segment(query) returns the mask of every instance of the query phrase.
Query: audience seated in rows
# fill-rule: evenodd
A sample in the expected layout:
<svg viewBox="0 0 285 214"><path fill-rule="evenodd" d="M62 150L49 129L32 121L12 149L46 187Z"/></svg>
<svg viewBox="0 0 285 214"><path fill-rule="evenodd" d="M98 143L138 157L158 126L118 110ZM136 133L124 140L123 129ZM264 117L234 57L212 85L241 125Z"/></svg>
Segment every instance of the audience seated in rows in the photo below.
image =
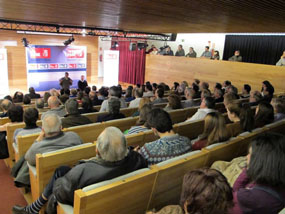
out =
<svg viewBox="0 0 285 214"><path fill-rule="evenodd" d="M29 95L27 93L25 96L24 94L23 103L24 105L28 105L31 104L31 99Z"/></svg>
<svg viewBox="0 0 285 214"><path fill-rule="evenodd" d="M39 133L41 132L41 127L38 127L36 123L39 118L39 114L37 109L35 108L27 108L29 109L25 109L23 116L24 124L25 122L25 127L23 128L19 128L14 131L14 136L13 138L15 143L17 144L17 138L18 136L22 136L30 134Z"/></svg>
<svg viewBox="0 0 285 214"><path fill-rule="evenodd" d="M141 132L150 130L150 128L147 122L147 116L152 109L152 104L146 104L141 108L139 118L136 124L136 126L132 126L130 129L125 132L125 134L133 134Z"/></svg>
<svg viewBox="0 0 285 214"><path fill-rule="evenodd" d="M273 97L274 92L274 88L270 82L266 80L267 81L263 81L262 86L262 88L261 93L263 97L262 101L264 101L270 103Z"/></svg>
<svg viewBox="0 0 285 214"><path fill-rule="evenodd" d="M266 102L262 102L260 103L259 103L256 109L255 120L255 127L258 128L262 127L273 122L274 120L274 110L271 104L270 104Z"/></svg>
<svg viewBox="0 0 285 214"><path fill-rule="evenodd" d="M45 105L45 107L48 107L48 100L51 95L49 92L45 92L43 97Z"/></svg>
<svg viewBox="0 0 285 214"><path fill-rule="evenodd" d="M62 128L66 128L76 126L88 124L92 123L92 121L88 118L80 114L78 108L78 104L76 100L74 99L70 99L66 101L65 105L65 109L67 113L62 120Z"/></svg>
<svg viewBox="0 0 285 214"><path fill-rule="evenodd" d="M233 201L233 197L232 190L226 178L218 171L214 169L209 169L205 168L203 169L196 169L189 172L184 176L181 195L180 201L180 205L169 205L163 208L158 212L147 212L147 214L228 214L234 205Z"/></svg>
<svg viewBox="0 0 285 214"><path fill-rule="evenodd" d="M138 110L135 112L134 112L132 116L135 117L135 116L139 116L140 115L140 111L142 107L146 104L151 104L150 98L146 97L142 97L144 98L141 98L139 103Z"/></svg>
<svg viewBox="0 0 285 214"><path fill-rule="evenodd" d="M147 118L147 122L153 131L156 136L160 137L160 139L146 144L140 148L136 148L141 155L147 160L149 165L155 164L172 158L186 153L191 151L191 145L190 140L186 137L174 133L170 116L167 112L163 110L158 108L159 109L154 109L148 114Z"/></svg>
<svg viewBox="0 0 285 214"><path fill-rule="evenodd" d="M195 93L194 89L187 87L189 88L186 88L184 93L185 93L186 100L185 101L184 103L183 101L183 108L187 108L197 106L200 104L196 101L194 99L196 92Z"/></svg>
<svg viewBox="0 0 285 214"><path fill-rule="evenodd" d="M154 95L152 88L152 86L149 82L149 84L146 84L146 88L145 86L146 92L143 93L143 97L153 97Z"/></svg>
<svg viewBox="0 0 285 214"><path fill-rule="evenodd" d="M240 105L242 104L235 102L228 104L226 107L228 118L231 122L235 123L239 123L240 125L239 127L235 127L229 131L231 131L231 136L234 137L240 134L240 133L248 131L249 132L253 130L254 128L254 115L249 105L247 104Z"/></svg>
<svg viewBox="0 0 285 214"><path fill-rule="evenodd" d="M215 102L214 98L210 97L206 97L204 98L203 98L199 109L198 110L191 118L186 120L187 122L192 121L200 120L205 118L207 114L212 112L216 112L215 107Z"/></svg>
<svg viewBox="0 0 285 214"><path fill-rule="evenodd" d="M23 96L24 96L22 92L17 91L17 93L16 91L13 97L13 103L22 103L23 101Z"/></svg>
<svg viewBox="0 0 285 214"><path fill-rule="evenodd" d="M259 104L258 103L262 100L262 96L260 92L258 91L252 91L250 94L249 103L251 106L255 106Z"/></svg>
<svg viewBox="0 0 285 214"><path fill-rule="evenodd" d="M41 119L42 121L43 119L46 115L47 115L51 113L57 114L60 117L64 117L66 114L66 110L65 112L64 106L60 106L60 101L57 96L50 96L48 100L48 106L50 109L44 113L42 114Z"/></svg>
<svg viewBox="0 0 285 214"><path fill-rule="evenodd" d="M23 122L23 109L21 105L17 105L13 104L9 107L7 114L7 115L11 122L5 123L4 125L0 126L0 132L2 132L6 131L6 127L11 124L13 124Z"/></svg>
<svg viewBox="0 0 285 214"><path fill-rule="evenodd" d="M155 95L154 95L155 97L153 101L152 100L152 104L157 104L164 103L168 102L164 99L163 98L164 94L164 90L163 88L159 88L155 91Z"/></svg>
<svg viewBox="0 0 285 214"><path fill-rule="evenodd" d="M241 98L249 98L250 96L251 86L247 84L244 84L242 91Z"/></svg>
<svg viewBox="0 0 285 214"><path fill-rule="evenodd" d="M40 94L38 94L36 93L34 88L32 87L30 87L29 90L29 94L26 95L30 95L28 96L32 99L40 98L41 97Z"/></svg>
<svg viewBox="0 0 285 214"><path fill-rule="evenodd" d="M4 99L1 103L0 108L1 106L2 113L0 114L0 118L7 117L8 115L8 110L12 104L12 102L10 100L6 99Z"/></svg>
<svg viewBox="0 0 285 214"><path fill-rule="evenodd" d="M237 97L232 93L225 93L224 96L224 101L223 102L226 107L229 103L236 102L237 101Z"/></svg>
<svg viewBox="0 0 285 214"><path fill-rule="evenodd" d="M170 94L172 95L169 95L167 99L168 99L168 102L165 108L163 109L166 111L170 111L178 109L181 109L182 107L181 100L180 96L179 96L175 94Z"/></svg>
<svg viewBox="0 0 285 214"><path fill-rule="evenodd" d="M125 115L121 113L120 112L121 99L120 99L116 97L111 97L107 100L108 102L108 114L104 115L99 115L97 119L97 122L100 122L113 120L118 119L125 118Z"/></svg>
<svg viewBox="0 0 285 214"><path fill-rule="evenodd" d="M74 199L74 191L85 187L92 184L117 177L139 169L147 167L147 163L141 155L134 151L127 148L127 143L125 137L119 129L114 127L107 127L100 135L97 140L96 150L97 156L88 160L82 160L79 164L72 168L66 166L62 166L56 169L50 183L45 188L41 196L33 203L25 207L15 206L13 208L13 213L38 213L47 201L56 199L59 202L66 204L73 205Z"/></svg>
<svg viewBox="0 0 285 214"><path fill-rule="evenodd" d="M45 104L43 99L41 97L39 100L38 98L35 102L36 107L39 112L43 112L44 110L44 104Z"/></svg>
<svg viewBox="0 0 285 214"><path fill-rule="evenodd" d="M97 110L93 108L92 100L87 96L84 96L82 99L82 108L79 109L79 113L82 114L90 113L95 112L97 112Z"/></svg>
<svg viewBox="0 0 285 214"><path fill-rule="evenodd" d="M66 101L69 99L69 95L65 94L61 95L60 94L59 98L61 105L65 105Z"/></svg>
<svg viewBox="0 0 285 214"><path fill-rule="evenodd" d="M196 139L192 140L191 145L192 143L192 150L200 150L205 147L211 145L215 143L222 142L226 141L231 137L230 134L226 128L225 120L223 116L218 112L209 112L205 118L204 130L202 134Z"/></svg>
<svg viewBox="0 0 285 214"><path fill-rule="evenodd" d="M251 144L247 158L247 165L237 179L233 187L234 201L235 206L230 214L254 213L263 214L275 214L280 212L284 208L285 188L284 190L285 182L285 139L283 135L270 133L257 137Z"/></svg>
<svg viewBox="0 0 285 214"><path fill-rule="evenodd" d="M285 119L285 99L279 98L273 98L271 102L272 107L273 105L274 113L274 122L284 119Z"/></svg>
<svg viewBox="0 0 285 214"><path fill-rule="evenodd" d="M133 87L132 86L128 86L127 90L126 88L125 100L126 102L130 102L135 99L133 96Z"/></svg>
<svg viewBox="0 0 285 214"><path fill-rule="evenodd" d="M143 92L142 89L138 88L136 88L134 94L135 92L135 99L130 102L129 107L130 108L138 108L140 103L140 99L141 100L143 96Z"/></svg>
<svg viewBox="0 0 285 214"><path fill-rule="evenodd" d="M84 143L81 139L76 133L72 132L63 132L61 131L62 127L61 118L57 115L52 113L45 116L42 121L42 130L39 136L38 137L29 149L25 155L25 159L27 160L30 165L35 166L36 162L36 154L41 153L43 153L65 148L72 146L78 145Z"/></svg>
<svg viewBox="0 0 285 214"><path fill-rule="evenodd" d="M216 104L217 103L219 103L224 101L224 96L223 98L224 93L223 93L222 89L215 89L213 96L214 96Z"/></svg>
<svg viewBox="0 0 285 214"><path fill-rule="evenodd" d="M118 98L120 102L120 107L122 108L126 108L127 106L126 102L125 101L121 96L122 91L121 91L120 87L116 86L112 86L109 91L109 97L110 95L109 99L112 98ZM109 109L108 102L109 104L108 100L104 100L101 106L100 111L101 112L105 112L109 110L108 107Z"/></svg>

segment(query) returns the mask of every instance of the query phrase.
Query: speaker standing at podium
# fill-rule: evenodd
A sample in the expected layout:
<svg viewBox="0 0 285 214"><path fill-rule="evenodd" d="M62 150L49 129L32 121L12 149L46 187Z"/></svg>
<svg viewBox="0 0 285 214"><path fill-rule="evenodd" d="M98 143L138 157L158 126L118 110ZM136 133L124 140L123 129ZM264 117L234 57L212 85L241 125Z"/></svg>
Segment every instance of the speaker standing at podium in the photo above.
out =
<svg viewBox="0 0 285 214"><path fill-rule="evenodd" d="M69 77L69 73L67 72L65 72L65 76L58 81L60 81L60 85L64 90L69 89L72 84L73 80L70 78Z"/></svg>

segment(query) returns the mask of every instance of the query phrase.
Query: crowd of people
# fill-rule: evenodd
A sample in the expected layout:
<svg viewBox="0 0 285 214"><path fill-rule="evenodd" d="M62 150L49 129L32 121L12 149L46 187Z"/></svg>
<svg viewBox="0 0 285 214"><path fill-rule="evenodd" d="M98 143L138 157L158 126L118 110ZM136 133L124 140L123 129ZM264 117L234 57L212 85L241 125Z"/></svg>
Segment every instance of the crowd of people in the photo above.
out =
<svg viewBox="0 0 285 214"><path fill-rule="evenodd" d="M38 133L38 137L22 159L14 166L18 168L12 170L16 186L28 188L30 184L26 165L36 166L35 156L39 153L47 152L82 144L82 139L74 132L61 132L64 128L92 123L84 114L97 111L92 107L100 105L100 112L107 113L97 118L97 123L126 117L120 112L120 108L135 108L139 109L132 116L139 116L136 125L122 133L120 129L113 127L106 128L97 139L96 157L84 161L72 168L64 166L58 168L41 195L37 200L25 207L13 206L13 214L31 214L38 213L47 202L54 204L58 202L73 205L74 191L89 185L106 180L177 157L195 150L199 150L213 144L228 141L231 137L235 137L244 132L248 132L285 118L285 97L274 97L274 86L268 81L262 82L260 91L252 91L250 84L244 84L241 94L228 79L222 83L216 83L212 91L207 83L196 79L190 84L186 81L179 83L175 81L172 87L164 83L153 83L147 82L143 85L130 86L124 91L121 86L101 87L98 91L96 86L74 89L64 88L59 92L54 89L44 93L43 99L31 87L28 94L24 95L20 92L16 92L13 97L8 95L0 101L2 112L0 117L9 117L11 122L0 126L0 133L4 133L8 124L25 122L25 127L14 131L14 141L17 145L17 137L29 134ZM184 178L181 196L180 204L168 206L159 211L152 211L148 213L170 214L185 213L217 214L224 213L234 214L249 213L273 214L277 213L284 208L285 191L284 187L285 151L285 139L283 135L272 133L259 136L251 143L245 166L238 175L232 187L230 186L227 175L215 168L196 169L187 173ZM195 139L191 139L174 132L171 118L169 113L174 110L194 107L198 108L197 112L182 123L190 123L204 119L204 131ZM141 146L133 148L127 146L126 135L153 130L158 139ZM225 117L222 113L227 113L227 117L230 123L239 124L232 130L227 128ZM38 127L37 122L41 112L42 127ZM217 109L216 103L223 103L225 108ZM23 110L23 105L32 106ZM31 103L32 99L36 99L33 107ZM71 85L67 75L67 84ZM163 108L157 106L161 104L165 104Z"/></svg>
<svg viewBox="0 0 285 214"><path fill-rule="evenodd" d="M196 58L197 54L193 47L189 47L189 51L186 55L184 50L182 44L178 45L177 50L174 55L174 53L172 49L171 51L171 47L167 45L159 49L154 46L156 45L152 45L150 49L146 52L147 54L156 55L163 55L176 56L185 57ZM210 50L210 46L205 46L205 51L201 54L200 58L212 59L213 60L220 60L220 54L218 50ZM228 58L228 61L231 61L242 62L242 57L240 51L241 50L235 50L234 55ZM280 59L276 64L276 66L285 66L285 51L283 51L283 53L280 58Z"/></svg>

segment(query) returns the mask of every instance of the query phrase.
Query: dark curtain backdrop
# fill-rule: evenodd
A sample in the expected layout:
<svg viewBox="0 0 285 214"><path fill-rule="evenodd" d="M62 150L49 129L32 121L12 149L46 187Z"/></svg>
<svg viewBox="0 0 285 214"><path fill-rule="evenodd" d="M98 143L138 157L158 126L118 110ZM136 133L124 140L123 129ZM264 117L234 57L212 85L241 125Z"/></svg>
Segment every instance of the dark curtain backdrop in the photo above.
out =
<svg viewBox="0 0 285 214"><path fill-rule="evenodd" d="M280 58L282 54L285 49L285 36L272 36L240 35L226 35L225 42L223 60L228 60L228 58L234 55L234 50L240 50L242 58L243 58L243 62L257 63L264 64L275 65Z"/></svg>
<svg viewBox="0 0 285 214"><path fill-rule="evenodd" d="M130 41L117 41L118 45L118 47L116 47L116 50L119 50L119 81L128 83L133 84L144 84L145 70L145 59L146 61L145 49L138 50L138 48L137 47L135 51L129 51ZM114 44L115 41L111 42ZM131 43L135 43L137 42L133 42Z"/></svg>

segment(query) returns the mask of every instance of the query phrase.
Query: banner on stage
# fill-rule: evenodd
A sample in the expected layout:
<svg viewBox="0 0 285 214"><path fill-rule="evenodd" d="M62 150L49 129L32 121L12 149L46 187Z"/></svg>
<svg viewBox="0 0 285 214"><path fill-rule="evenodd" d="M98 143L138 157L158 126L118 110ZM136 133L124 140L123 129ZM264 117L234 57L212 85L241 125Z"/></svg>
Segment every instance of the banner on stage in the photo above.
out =
<svg viewBox="0 0 285 214"><path fill-rule="evenodd" d="M108 86L108 87L116 85L118 85L119 67L119 51L115 50L105 50L104 53L104 78L103 82L104 86Z"/></svg>
<svg viewBox="0 0 285 214"><path fill-rule="evenodd" d="M7 50L3 48L1 48L0 51L0 77L1 75L0 82L0 98L2 98L7 95L9 94L8 74L8 70L7 55Z"/></svg>
<svg viewBox="0 0 285 214"><path fill-rule="evenodd" d="M27 73L28 87L34 87L36 91L46 91L52 88L60 89L59 80L60 78L64 77L65 72L69 72L69 76L73 81L73 85L69 88L77 88L77 82L83 74L86 78L87 60L87 50L85 46L58 46L36 45L31 45L26 48L27 69Z"/></svg>

